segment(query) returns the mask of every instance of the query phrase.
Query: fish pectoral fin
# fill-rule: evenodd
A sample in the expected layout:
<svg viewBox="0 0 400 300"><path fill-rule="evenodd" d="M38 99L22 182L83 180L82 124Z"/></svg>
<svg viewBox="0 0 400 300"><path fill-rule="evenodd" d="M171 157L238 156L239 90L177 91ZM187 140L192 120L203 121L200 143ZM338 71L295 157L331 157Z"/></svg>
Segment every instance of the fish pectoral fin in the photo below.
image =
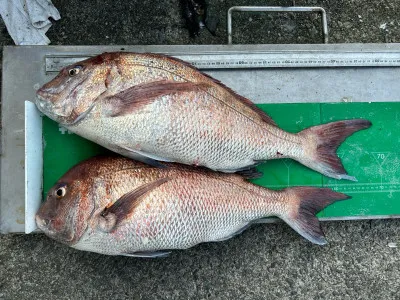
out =
<svg viewBox="0 0 400 300"><path fill-rule="evenodd" d="M130 257L145 258L164 258L169 256L171 252L172 251L149 251L147 252L143 252L125 253L121 253L121 255Z"/></svg>
<svg viewBox="0 0 400 300"><path fill-rule="evenodd" d="M135 159L136 159L152 166L162 168L167 167L158 161L170 162L174 162L172 160L145 152L143 151L133 149L126 146L120 145L118 146L123 149L132 153Z"/></svg>
<svg viewBox="0 0 400 300"><path fill-rule="evenodd" d="M107 205L102 212L99 217L101 218L99 222L100 229L106 232L110 232L114 230L122 220L123 220L135 209L142 199L144 195L165 183L171 179L168 177L164 178L161 178L146 184L144 184L133 190L125 194L115 202L111 205Z"/></svg>
<svg viewBox="0 0 400 300"><path fill-rule="evenodd" d="M205 84L201 83L185 82L180 82L168 80L163 80L136 85L105 99L108 108L108 114L112 117L127 115L138 109L151 103L159 97L165 95L182 92L192 91Z"/></svg>

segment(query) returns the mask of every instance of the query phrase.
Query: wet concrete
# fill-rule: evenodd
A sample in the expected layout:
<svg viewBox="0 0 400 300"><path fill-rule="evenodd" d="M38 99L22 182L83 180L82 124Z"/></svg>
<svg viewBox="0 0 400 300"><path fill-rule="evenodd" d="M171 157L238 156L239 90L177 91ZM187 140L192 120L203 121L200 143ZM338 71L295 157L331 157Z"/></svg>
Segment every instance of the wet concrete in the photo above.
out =
<svg viewBox="0 0 400 300"><path fill-rule="evenodd" d="M323 225L330 243L323 247L310 244L284 224L254 226L241 235L225 242L203 244L185 251L176 251L169 258L155 260L105 256L73 250L41 235L0 235L0 299L112 299L399 299L400 277L400 248L392 247L400 243L399 220L328 222ZM196 39L190 39L178 9L178 0L153 1L145 0L140 1L108 0L101 1L77 0L53 0L54 5L61 11L62 19L54 24L48 35L54 45L193 44L226 44L226 13L229 7L236 5L291 5L294 1L262 1L248 0L210 1L210 12L220 19L217 35L213 36L204 29ZM362 1L344 0L316 1L296 1L296 5L323 6L327 11L331 43L380 42L400 42L400 0L384 1ZM279 14L235 13L233 19L234 43L318 43L322 41L320 18L317 14ZM0 45L10 45L12 41L6 32L4 24L0 22Z"/></svg>

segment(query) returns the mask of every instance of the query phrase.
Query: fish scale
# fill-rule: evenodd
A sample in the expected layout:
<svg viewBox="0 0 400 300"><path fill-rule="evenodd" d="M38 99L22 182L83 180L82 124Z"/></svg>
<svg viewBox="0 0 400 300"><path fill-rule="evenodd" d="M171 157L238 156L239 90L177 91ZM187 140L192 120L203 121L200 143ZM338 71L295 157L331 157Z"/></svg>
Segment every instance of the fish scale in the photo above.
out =
<svg viewBox="0 0 400 300"><path fill-rule="evenodd" d="M268 214L263 206L267 203L260 194L256 200L254 192L247 192L240 186L240 194L234 183L227 181L218 181L211 177L173 170L162 173L173 173L174 180L149 193L137 208L133 214L118 227L117 231L110 235L99 231L94 234L90 230L96 230L96 224L92 224L90 229L74 247L80 249L91 247L93 243L98 247L98 245L110 245L122 249L127 246L126 241L130 241L129 247L138 251L148 251L161 248L166 249L182 249L190 247L202 241L222 239L235 232L256 217L260 217ZM114 198L119 198L123 193L131 188L132 184L138 185L138 179L132 180L138 172L117 172L118 180L114 179L112 174L101 179L116 183L111 192ZM100 195L106 192L102 186L101 190L93 190L93 194ZM156 220L150 217L157 215ZM142 184L150 178L146 177ZM101 249L102 252L108 249Z"/></svg>

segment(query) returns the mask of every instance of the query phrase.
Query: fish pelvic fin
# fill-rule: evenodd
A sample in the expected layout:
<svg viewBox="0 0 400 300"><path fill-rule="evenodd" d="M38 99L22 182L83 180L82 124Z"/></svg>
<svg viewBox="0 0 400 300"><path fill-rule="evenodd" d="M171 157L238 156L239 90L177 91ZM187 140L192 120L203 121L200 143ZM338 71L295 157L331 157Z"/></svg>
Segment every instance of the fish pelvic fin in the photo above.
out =
<svg viewBox="0 0 400 300"><path fill-rule="evenodd" d="M285 214L278 216L282 219L291 227L302 236L313 243L320 245L326 244L327 242L319 221L316 215L319 212L336 201L349 199L351 197L345 194L334 191L328 188L302 187L295 187L291 188L287 188L279 192L288 194L287 198L290 203L290 209Z"/></svg>
<svg viewBox="0 0 400 300"><path fill-rule="evenodd" d="M370 121L363 119L355 119L351 120L345 120L321 125L308 128L297 134L302 136L305 142L304 147L304 155L301 157L295 158L308 167L325 175L337 179L345 179L353 181L357 181L355 177L348 175L342 164L341 159L337 156L336 151L337 149L345 139L357 131L369 128L372 125Z"/></svg>

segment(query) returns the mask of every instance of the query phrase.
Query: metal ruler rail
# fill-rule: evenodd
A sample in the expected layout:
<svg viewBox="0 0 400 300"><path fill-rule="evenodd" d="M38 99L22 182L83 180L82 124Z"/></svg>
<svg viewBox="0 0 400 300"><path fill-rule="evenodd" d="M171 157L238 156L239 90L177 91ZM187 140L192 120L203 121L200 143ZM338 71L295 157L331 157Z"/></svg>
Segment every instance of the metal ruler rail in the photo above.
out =
<svg viewBox="0 0 400 300"><path fill-rule="evenodd" d="M333 52L319 51L292 52L288 51L283 52L268 51L256 53L236 53L196 54L174 53L163 52L186 61L200 69L227 69L270 68L304 68L327 67L400 67L400 51L386 52L343 52L337 51ZM58 72L64 67L90 57L91 55L67 56L50 55L46 57L46 72Z"/></svg>

